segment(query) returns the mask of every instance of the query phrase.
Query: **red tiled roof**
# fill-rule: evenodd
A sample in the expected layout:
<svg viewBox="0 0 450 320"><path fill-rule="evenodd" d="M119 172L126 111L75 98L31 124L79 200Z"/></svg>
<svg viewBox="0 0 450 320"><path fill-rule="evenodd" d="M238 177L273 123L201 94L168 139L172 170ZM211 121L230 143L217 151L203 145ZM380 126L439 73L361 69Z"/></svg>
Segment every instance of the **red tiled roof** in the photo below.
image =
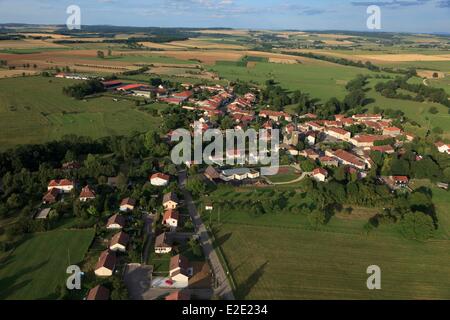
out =
<svg viewBox="0 0 450 320"><path fill-rule="evenodd" d="M95 192L92 190L91 190L89 186L85 186L82 190L79 197L82 198L95 198Z"/></svg>
<svg viewBox="0 0 450 320"><path fill-rule="evenodd" d="M170 209L171 210L166 210L164 213L163 221L165 222L166 221L169 219L179 220L179 216L178 211Z"/></svg>
<svg viewBox="0 0 450 320"><path fill-rule="evenodd" d="M398 182L402 182L407 183L409 182L409 178L406 176L393 176L394 181Z"/></svg>
<svg viewBox="0 0 450 320"><path fill-rule="evenodd" d="M128 205L133 206L135 206L136 202L134 199L128 198L126 198L122 200L121 205L122 206Z"/></svg>
<svg viewBox="0 0 450 320"><path fill-rule="evenodd" d="M109 270L114 270L116 262L116 257L114 253L107 250L102 252L96 265L95 270L96 270L103 267Z"/></svg>
<svg viewBox="0 0 450 320"><path fill-rule="evenodd" d="M110 245L111 246L118 244L125 246L128 244L130 237L129 239L129 235L124 232L119 232L113 236L111 240Z"/></svg>
<svg viewBox="0 0 450 320"><path fill-rule="evenodd" d="M170 176L167 175L162 173L157 173L153 174L150 178L150 180L156 179L160 178L158 179L166 180L166 181L170 180Z"/></svg>
<svg viewBox="0 0 450 320"><path fill-rule="evenodd" d="M108 219L107 226L109 226L113 224L117 224L122 227L126 226L125 225L125 218L122 216L118 214L116 214L112 216Z"/></svg>
<svg viewBox="0 0 450 320"><path fill-rule="evenodd" d="M97 285L97 286L91 289L88 294L86 300L109 300L110 292L108 289L100 285Z"/></svg>
<svg viewBox="0 0 450 320"><path fill-rule="evenodd" d="M313 175L315 176L321 174L325 176L329 175L328 174L328 173L325 169L321 168L316 168L315 170L314 168Z"/></svg>
<svg viewBox="0 0 450 320"><path fill-rule="evenodd" d="M142 87L149 88L149 86L144 84L129 84L120 87L116 89L118 90L122 90L127 91L135 89L144 88Z"/></svg>
<svg viewBox="0 0 450 320"><path fill-rule="evenodd" d="M66 179L63 179L59 180L51 180L48 186L51 187L57 187L68 186L72 186L75 184L70 180Z"/></svg>

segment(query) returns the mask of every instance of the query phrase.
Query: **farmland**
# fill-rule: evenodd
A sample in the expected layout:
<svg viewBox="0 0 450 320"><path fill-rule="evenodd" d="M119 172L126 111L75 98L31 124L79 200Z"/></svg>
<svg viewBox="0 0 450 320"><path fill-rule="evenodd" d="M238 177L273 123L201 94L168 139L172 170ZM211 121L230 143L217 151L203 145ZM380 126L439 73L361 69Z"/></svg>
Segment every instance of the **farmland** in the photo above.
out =
<svg viewBox="0 0 450 320"><path fill-rule="evenodd" d="M56 139L68 134L74 134L96 138L111 135L124 135L134 130L144 132L156 127L158 123L158 119L136 109L132 101L126 100L114 102L112 98L104 97L83 101L75 100L62 94L62 87L75 83L75 81L71 80L36 77L19 78L5 79L0 80L0 145L4 148L25 143L40 143Z"/></svg>
<svg viewBox="0 0 450 320"><path fill-rule="evenodd" d="M27 300L36 299L50 299L55 298L55 289L59 286L64 286L67 275L66 268L70 265L80 263L83 259L94 236L94 230L64 230L62 229L43 233L38 233L28 237L8 256L0 262L0 286L2 289L0 295L0 299L23 299Z"/></svg>
<svg viewBox="0 0 450 320"><path fill-rule="evenodd" d="M304 214L295 206L311 204L307 196L298 194L290 196L286 210L255 217L236 209L213 213L211 219L216 238L216 244L220 245L237 286L237 297L245 299L446 299L450 298L449 283L450 270L446 265L446 253L450 248L450 243L447 230L450 217L448 211L442 206L446 203L444 191L433 188L438 209L438 215L442 225L434 240L422 243L405 240L396 226L384 226L367 235L363 230L363 226L367 219L376 213L376 209L354 207L351 214L340 213L335 215L326 226L315 229L310 227ZM274 193L270 190L228 189L217 190L212 196L222 200L245 201L245 199L266 199ZM366 289L366 267L374 264L380 266L382 271L382 290L374 292ZM419 187L424 182L418 182Z"/></svg>

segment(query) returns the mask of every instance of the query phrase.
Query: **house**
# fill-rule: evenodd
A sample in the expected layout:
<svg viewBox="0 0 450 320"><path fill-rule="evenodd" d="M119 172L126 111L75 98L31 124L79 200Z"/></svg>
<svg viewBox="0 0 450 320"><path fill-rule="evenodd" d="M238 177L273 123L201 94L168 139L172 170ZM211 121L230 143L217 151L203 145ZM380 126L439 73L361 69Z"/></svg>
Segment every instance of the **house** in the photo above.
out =
<svg viewBox="0 0 450 320"><path fill-rule="evenodd" d="M309 133L306 135L305 142L310 146L312 146L316 144L316 134L314 133Z"/></svg>
<svg viewBox="0 0 450 320"><path fill-rule="evenodd" d="M400 128L394 127L387 127L383 129L383 135L388 136L393 136L393 137L401 135L402 131Z"/></svg>
<svg viewBox="0 0 450 320"><path fill-rule="evenodd" d="M108 220L106 227L108 229L121 229L125 227L125 221L126 223L125 217L122 216L118 214L116 214L111 217Z"/></svg>
<svg viewBox="0 0 450 320"><path fill-rule="evenodd" d="M346 141L350 140L351 136L351 132L345 130L340 128L334 127L329 127L325 129L325 133L329 136L333 137L337 139Z"/></svg>
<svg viewBox="0 0 450 320"><path fill-rule="evenodd" d="M48 191L53 190L51 189L56 189L62 192L63 193L70 193L74 188L74 182L70 180L66 179L60 179L56 180L51 180L48 185Z"/></svg>
<svg viewBox="0 0 450 320"><path fill-rule="evenodd" d="M82 190L80 194L79 198L81 202L88 202L86 201L92 200L96 198L96 194L95 193L89 186L85 186Z"/></svg>
<svg viewBox="0 0 450 320"><path fill-rule="evenodd" d="M125 92L129 92L135 90L140 90L144 88L149 88L149 86L144 84L127 84L129 85L124 85L117 88L116 90L118 91Z"/></svg>
<svg viewBox="0 0 450 320"><path fill-rule="evenodd" d="M52 189L46 193L43 197L42 202L45 204L52 204L56 203L60 194L60 193L59 189L55 189Z"/></svg>
<svg viewBox="0 0 450 320"><path fill-rule="evenodd" d="M395 150L391 145L385 145L381 146L374 146L369 149L372 151L376 151L387 154L392 154L396 151Z"/></svg>
<svg viewBox="0 0 450 320"><path fill-rule="evenodd" d="M179 214L176 210L172 209L169 209L164 212L163 220L162 223L167 226L172 228L176 228L178 225L179 218Z"/></svg>
<svg viewBox="0 0 450 320"><path fill-rule="evenodd" d="M317 119L317 115L316 114L309 113L299 116L300 119Z"/></svg>
<svg viewBox="0 0 450 320"><path fill-rule="evenodd" d="M135 207L136 203L137 202L133 199L129 198L124 198L126 199L123 199L120 205L120 211L124 212L133 211Z"/></svg>
<svg viewBox="0 0 450 320"><path fill-rule="evenodd" d="M43 209L36 214L35 219L47 219L50 212L51 212L51 208L47 208Z"/></svg>
<svg viewBox="0 0 450 320"><path fill-rule="evenodd" d="M156 237L155 242L155 253L160 254L166 254L171 252L172 250L172 246L171 241L169 241L167 233L164 232Z"/></svg>
<svg viewBox="0 0 450 320"><path fill-rule="evenodd" d="M259 172L254 170L251 170L247 168L233 168L235 169L230 169L222 170L220 177L223 181L230 181L234 180L241 181L247 179L255 179L259 177Z"/></svg>
<svg viewBox="0 0 450 320"><path fill-rule="evenodd" d="M299 154L300 156L314 160L314 161L318 159L319 158L319 154L315 151L312 149L306 149L299 152Z"/></svg>
<svg viewBox="0 0 450 320"><path fill-rule="evenodd" d="M179 203L179 201L176 194L173 192L172 192L165 194L163 197L163 205L164 209L168 210L171 209L176 209Z"/></svg>
<svg viewBox="0 0 450 320"><path fill-rule="evenodd" d="M115 269L116 263L116 256L114 252L111 252L107 250L106 250L101 253L101 254L95 267L95 275L99 276L100 277L108 277L112 276Z"/></svg>
<svg viewBox="0 0 450 320"><path fill-rule="evenodd" d="M205 202L205 210L208 211L212 211L213 209L213 204L211 202L207 202L206 204Z"/></svg>
<svg viewBox="0 0 450 320"><path fill-rule="evenodd" d="M114 80L110 80L112 81L103 81L102 84L106 90L107 89L115 88L122 85L122 82L120 81Z"/></svg>
<svg viewBox="0 0 450 320"><path fill-rule="evenodd" d="M168 301L187 301L191 300L191 296L188 292L181 290L182 291L177 291L172 293L165 297L165 300Z"/></svg>
<svg viewBox="0 0 450 320"><path fill-rule="evenodd" d="M192 275L193 273L193 269L190 264L189 260L186 257L179 254L180 255L173 256L170 260L169 271L169 275L172 280L176 282L183 283L187 286L189 279Z"/></svg>
<svg viewBox="0 0 450 320"><path fill-rule="evenodd" d="M333 151L327 151L326 154L328 156L337 158L340 164L347 165L361 170L365 170L366 166L366 164L363 160L356 156L344 150L338 149L340 150Z"/></svg>
<svg viewBox="0 0 450 320"><path fill-rule="evenodd" d="M292 120L292 116L284 112L278 111L266 110L262 110L259 114L260 117L264 118L268 118L276 122L279 122L283 117L286 121L291 122Z"/></svg>
<svg viewBox="0 0 450 320"><path fill-rule="evenodd" d="M110 242L109 249L112 251L117 252L115 251L125 252L130 239L128 234L125 234L127 233L121 231L113 236Z"/></svg>
<svg viewBox="0 0 450 320"><path fill-rule="evenodd" d="M321 182L325 182L328 176L328 171L322 168L315 168L317 169L313 170L313 174L312 175L315 180Z"/></svg>
<svg viewBox="0 0 450 320"><path fill-rule="evenodd" d="M110 296L110 291L106 288L100 285L98 285L90 290L89 290L86 300L91 300L104 301L109 300Z"/></svg>
<svg viewBox="0 0 450 320"><path fill-rule="evenodd" d="M292 145L288 146L287 150L290 155L295 156L299 155L299 151L293 146Z"/></svg>
<svg viewBox="0 0 450 320"><path fill-rule="evenodd" d="M167 175L162 173L154 173L150 178L151 185L156 186L166 186L169 184L170 176Z"/></svg>
<svg viewBox="0 0 450 320"><path fill-rule="evenodd" d="M205 177L211 181L217 180L220 179L220 173L212 166L208 166L204 173Z"/></svg>
<svg viewBox="0 0 450 320"><path fill-rule="evenodd" d="M406 176L393 176L392 178L395 184L395 185L399 186L403 186L403 187L407 186L409 182L409 178Z"/></svg>
<svg viewBox="0 0 450 320"><path fill-rule="evenodd" d="M327 166L332 167L330 166L338 167L339 165L339 163L337 159L333 157L325 156L319 158L320 163L324 166Z"/></svg>
<svg viewBox="0 0 450 320"><path fill-rule="evenodd" d="M366 135L362 134L364 135L358 135L350 139L350 142L357 147L364 148L368 148L373 147L376 141L383 141L389 139L390 137L382 135Z"/></svg>
<svg viewBox="0 0 450 320"><path fill-rule="evenodd" d="M380 121L383 119L382 115L378 114L355 114L357 115L353 115L352 118L357 121Z"/></svg>
<svg viewBox="0 0 450 320"><path fill-rule="evenodd" d="M446 144L442 142L437 142L435 145L440 153L445 153L450 154L450 144Z"/></svg>

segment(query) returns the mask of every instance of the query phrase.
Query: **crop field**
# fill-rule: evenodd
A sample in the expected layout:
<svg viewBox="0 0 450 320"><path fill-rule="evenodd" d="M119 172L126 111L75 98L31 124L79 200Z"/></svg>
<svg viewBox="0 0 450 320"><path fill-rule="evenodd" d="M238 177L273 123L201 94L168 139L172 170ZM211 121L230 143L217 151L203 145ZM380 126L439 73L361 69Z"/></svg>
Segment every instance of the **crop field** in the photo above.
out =
<svg viewBox="0 0 450 320"><path fill-rule="evenodd" d="M313 97L325 101L332 97L337 97L342 99L347 93L345 87L346 83L360 74L371 74L371 72L360 68L350 67L318 61L316 64L293 64L289 65L272 63L257 63L254 67L250 68L233 66L216 65L210 68L222 77L230 80L255 81L263 85L267 79L272 79L279 83L282 87L291 90L299 90L309 93Z"/></svg>
<svg viewBox="0 0 450 320"><path fill-rule="evenodd" d="M69 265L78 264L82 261L91 243L95 233L91 228L87 230L58 230L42 233L38 233L29 237L21 244L7 257L0 261L0 299L23 299L27 300L44 299L54 299L56 286L65 286L65 280L67 276L66 269Z"/></svg>
<svg viewBox="0 0 450 320"><path fill-rule="evenodd" d="M67 134L74 134L96 138L111 135L124 135L134 131L145 132L159 125L159 119L135 109L132 101L126 100L114 102L112 98L104 97L96 98L85 101L79 101L63 95L61 88L77 82L72 80L36 77L5 79L0 80L0 144L2 149L18 144L33 143L40 143L60 138Z"/></svg>
<svg viewBox="0 0 450 320"><path fill-rule="evenodd" d="M447 230L450 225L450 214L443 206L448 205L447 192L433 188L433 192L441 227L435 239L422 243L404 239L396 226L383 226L368 234L363 231L363 226L371 216L377 213L377 209L355 208L351 214L340 213L333 217L328 224L316 230L311 228L304 214L290 210L270 213L255 217L237 209L219 213L212 213L211 219L215 231L216 245L220 246L225 256L237 287L236 297L243 299L450 299L450 269L447 265L446 253L450 248L450 239ZM243 188L235 189L228 188L216 191L212 196L222 200L245 201L245 199L265 199L271 196L271 191L267 189L256 191ZM366 286L367 275L366 268L371 265L379 265L382 271L382 290L369 291ZM299 195L289 198L288 208L303 203L308 206L308 197ZM203 220L208 221L206 214Z"/></svg>

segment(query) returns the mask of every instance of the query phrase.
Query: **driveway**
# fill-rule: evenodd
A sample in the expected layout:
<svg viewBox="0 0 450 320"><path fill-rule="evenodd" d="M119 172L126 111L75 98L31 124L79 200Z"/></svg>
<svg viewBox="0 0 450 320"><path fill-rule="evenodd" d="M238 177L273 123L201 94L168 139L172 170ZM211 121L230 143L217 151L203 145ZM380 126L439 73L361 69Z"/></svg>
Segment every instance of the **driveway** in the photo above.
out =
<svg viewBox="0 0 450 320"><path fill-rule="evenodd" d="M124 282L129 292L131 300L144 300L144 297L151 288L152 276L153 268L152 266L136 264L128 264L125 271L124 278Z"/></svg>

